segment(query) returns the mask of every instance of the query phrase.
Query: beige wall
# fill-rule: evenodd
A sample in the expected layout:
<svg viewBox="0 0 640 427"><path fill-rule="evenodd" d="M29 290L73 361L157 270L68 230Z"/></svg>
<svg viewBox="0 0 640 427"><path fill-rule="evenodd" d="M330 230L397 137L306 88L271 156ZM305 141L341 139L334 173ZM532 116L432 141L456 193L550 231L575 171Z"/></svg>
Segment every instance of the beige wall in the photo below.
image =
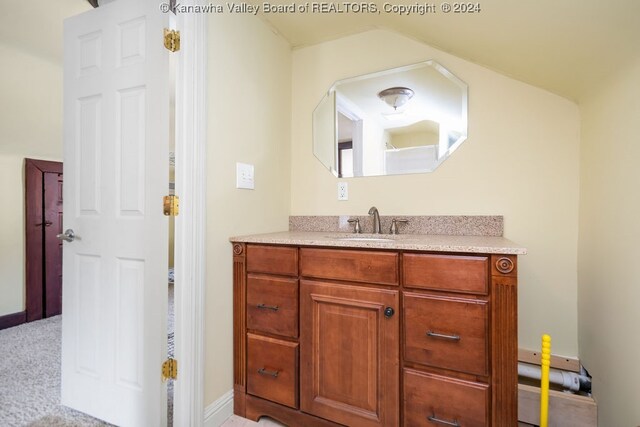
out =
<svg viewBox="0 0 640 427"><path fill-rule="evenodd" d="M2 97L0 104L0 154L35 155L57 159L62 158L62 63L51 62L38 56L34 56L23 50L0 44L0 53L3 65L0 69L0 93Z"/></svg>
<svg viewBox="0 0 640 427"><path fill-rule="evenodd" d="M640 145L637 138L640 133L640 60L631 66L619 72L612 77L581 104L582 123L579 264L579 342L581 359L594 378L594 393L599 405L599 426L635 426L640 424L640 408L638 401L640 346L637 330L640 323L640 273L638 237L640 233Z"/></svg>
<svg viewBox="0 0 640 427"><path fill-rule="evenodd" d="M292 215L313 214L364 214L375 204L384 215L477 215L504 215L506 237L528 248L529 254L521 257L519 267L519 346L526 348L539 348L541 333L552 334L554 353L570 356L577 356L577 281L579 114L577 106L568 100L517 81L391 32L376 30L293 51L292 159L291 210ZM339 79L417 62L434 58L469 85L469 139L435 173L415 175L347 179L350 201L337 201L337 180L312 156L312 111L333 82Z"/></svg>
<svg viewBox="0 0 640 427"><path fill-rule="evenodd" d="M233 388L232 349L232 259L231 245L228 240L233 235L283 230L288 227L290 184L291 54L288 43L272 32L258 17L239 14L211 15L209 22L208 53L208 134L207 157L207 249L205 407ZM255 191L235 189L235 162L252 163L255 167Z"/></svg>
<svg viewBox="0 0 640 427"><path fill-rule="evenodd" d="M19 156L0 155L0 182L4 183L4 188L2 192L2 209L0 209L0 278L0 296L0 316L22 311L24 307L24 205L23 178L23 158Z"/></svg>
<svg viewBox="0 0 640 427"><path fill-rule="evenodd" d="M0 213L0 292L0 316L24 310L24 192L23 165L25 157L49 160L62 160L62 69L61 65L33 56L22 50L0 44L0 55L3 64L0 68L0 130L0 177L3 187L3 207Z"/></svg>

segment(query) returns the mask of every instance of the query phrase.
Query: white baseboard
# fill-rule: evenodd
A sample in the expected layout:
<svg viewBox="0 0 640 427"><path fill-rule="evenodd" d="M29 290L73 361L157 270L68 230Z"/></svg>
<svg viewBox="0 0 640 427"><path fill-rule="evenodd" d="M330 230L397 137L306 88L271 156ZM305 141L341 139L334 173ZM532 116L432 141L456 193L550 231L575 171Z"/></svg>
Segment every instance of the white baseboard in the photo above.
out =
<svg viewBox="0 0 640 427"><path fill-rule="evenodd" d="M233 390L230 390L210 405L205 408L204 421L204 427L220 427L233 413L234 402L233 399Z"/></svg>

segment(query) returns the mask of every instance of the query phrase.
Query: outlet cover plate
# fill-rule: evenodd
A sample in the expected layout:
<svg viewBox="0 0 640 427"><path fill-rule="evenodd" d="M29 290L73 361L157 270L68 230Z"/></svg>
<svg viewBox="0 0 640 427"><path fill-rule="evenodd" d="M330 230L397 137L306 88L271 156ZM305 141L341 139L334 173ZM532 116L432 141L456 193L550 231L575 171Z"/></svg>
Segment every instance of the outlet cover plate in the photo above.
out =
<svg viewBox="0 0 640 427"><path fill-rule="evenodd" d="M338 182L338 200L348 200L348 187L347 182Z"/></svg>
<svg viewBox="0 0 640 427"><path fill-rule="evenodd" d="M255 188L254 177L254 165L250 164L240 163L236 163L236 188L243 189L249 189L253 190Z"/></svg>

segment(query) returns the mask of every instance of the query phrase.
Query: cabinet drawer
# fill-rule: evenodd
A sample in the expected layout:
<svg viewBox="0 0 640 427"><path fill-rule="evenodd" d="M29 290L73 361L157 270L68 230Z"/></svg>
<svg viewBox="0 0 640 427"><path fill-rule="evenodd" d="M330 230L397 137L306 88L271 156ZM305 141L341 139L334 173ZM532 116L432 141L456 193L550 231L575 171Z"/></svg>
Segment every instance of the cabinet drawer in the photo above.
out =
<svg viewBox="0 0 640 427"><path fill-rule="evenodd" d="M385 252L321 249L300 248L300 263L301 275L307 277L342 280L365 283L389 285L398 285L398 253Z"/></svg>
<svg viewBox="0 0 640 427"><path fill-rule="evenodd" d="M249 274L247 280L247 328L253 330L296 338L298 334L298 283L297 279L282 278Z"/></svg>
<svg viewBox="0 0 640 427"><path fill-rule="evenodd" d="M294 408L298 408L298 344L247 333L247 392L256 396Z"/></svg>
<svg viewBox="0 0 640 427"><path fill-rule="evenodd" d="M481 256L456 256L421 254L403 254L403 266L404 284L408 287L482 294L488 294L488 258Z"/></svg>
<svg viewBox="0 0 640 427"><path fill-rule="evenodd" d="M432 366L480 375L488 375L487 339L488 329L488 306L486 301L471 299L435 296L412 293L404 293L404 350L405 360Z"/></svg>
<svg viewBox="0 0 640 427"><path fill-rule="evenodd" d="M297 248L293 247L281 246L251 245L247 245L247 272L277 274L292 276L297 276L298 272L298 261Z"/></svg>
<svg viewBox="0 0 640 427"><path fill-rule="evenodd" d="M449 425L457 425L467 427L473 427L488 426L488 407L489 387L484 384L461 380L405 369L404 374L404 424L411 427Z"/></svg>

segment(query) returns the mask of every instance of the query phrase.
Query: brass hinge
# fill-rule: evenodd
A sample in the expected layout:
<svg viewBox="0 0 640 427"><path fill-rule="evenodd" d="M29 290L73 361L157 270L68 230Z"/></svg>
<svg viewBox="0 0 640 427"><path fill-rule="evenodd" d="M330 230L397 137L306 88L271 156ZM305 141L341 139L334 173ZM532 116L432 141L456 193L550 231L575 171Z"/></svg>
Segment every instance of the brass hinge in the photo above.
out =
<svg viewBox="0 0 640 427"><path fill-rule="evenodd" d="M178 363L176 359L168 358L162 365L162 381L166 381L170 379L176 380L178 372Z"/></svg>
<svg viewBox="0 0 640 427"><path fill-rule="evenodd" d="M165 48L172 52L180 51L180 32L176 30L165 28L164 31L164 44Z"/></svg>
<svg viewBox="0 0 640 427"><path fill-rule="evenodd" d="M163 201L163 211L165 216L178 216L179 212L179 197L176 195L167 195L169 196L164 196Z"/></svg>

